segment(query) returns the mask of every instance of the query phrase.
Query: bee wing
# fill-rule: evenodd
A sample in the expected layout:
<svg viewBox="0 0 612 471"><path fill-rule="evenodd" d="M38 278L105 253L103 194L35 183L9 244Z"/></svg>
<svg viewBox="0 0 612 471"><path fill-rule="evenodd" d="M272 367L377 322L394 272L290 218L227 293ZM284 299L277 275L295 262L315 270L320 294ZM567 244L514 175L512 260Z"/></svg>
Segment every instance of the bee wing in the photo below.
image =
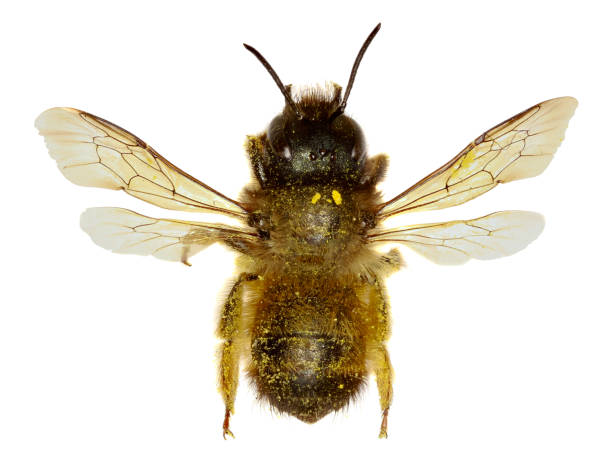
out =
<svg viewBox="0 0 612 471"><path fill-rule="evenodd" d="M378 214L382 218L405 212L440 209L462 204L490 190L498 184L536 176L543 172L550 162L556 150L562 141L569 121L577 105L577 100L571 97L563 97L542 102L520 113L487 131L472 142L452 160L417 183L407 190L379 207Z"/></svg>
<svg viewBox="0 0 612 471"><path fill-rule="evenodd" d="M372 233L368 236L371 243L398 242L406 245L435 263L446 265L462 264L473 258L481 260L487 260L511 255L523 249L540 235L544 226L544 218L539 213L520 211L505 211L493 213L477 219L431 224L412 225L389 230L384 230Z"/></svg>
<svg viewBox="0 0 612 471"><path fill-rule="evenodd" d="M163 208L186 211L211 211L244 218L246 212L239 203L230 199L176 167L136 136L108 121L85 112L70 108L53 108L44 112L37 118L35 125L44 138L50 154L57 162L59 168L66 178L79 185L105 188L117 190L121 189L133 196Z"/></svg>
<svg viewBox="0 0 612 471"><path fill-rule="evenodd" d="M257 240L257 235L241 229L221 224L205 223L151 218L126 209L108 207L88 208L81 216L81 227L92 239L98 245L116 253L146 255L152 255L163 260L174 261L179 261L189 265L188 259L211 244L217 242L227 242L239 240L251 242Z"/></svg>

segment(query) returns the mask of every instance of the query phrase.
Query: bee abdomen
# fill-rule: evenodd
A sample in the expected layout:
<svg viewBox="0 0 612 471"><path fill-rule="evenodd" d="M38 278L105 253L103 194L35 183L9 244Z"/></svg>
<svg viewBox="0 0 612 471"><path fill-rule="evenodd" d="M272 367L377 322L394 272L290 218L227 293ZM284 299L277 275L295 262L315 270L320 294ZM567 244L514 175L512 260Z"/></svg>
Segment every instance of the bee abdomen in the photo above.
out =
<svg viewBox="0 0 612 471"><path fill-rule="evenodd" d="M314 423L332 411L342 409L359 391L366 380L365 365L358 343L344 338L332 337L314 333L295 333L287 336L268 336L254 338L252 344L252 363L249 373L261 398L266 399L276 410L288 413L305 422Z"/></svg>

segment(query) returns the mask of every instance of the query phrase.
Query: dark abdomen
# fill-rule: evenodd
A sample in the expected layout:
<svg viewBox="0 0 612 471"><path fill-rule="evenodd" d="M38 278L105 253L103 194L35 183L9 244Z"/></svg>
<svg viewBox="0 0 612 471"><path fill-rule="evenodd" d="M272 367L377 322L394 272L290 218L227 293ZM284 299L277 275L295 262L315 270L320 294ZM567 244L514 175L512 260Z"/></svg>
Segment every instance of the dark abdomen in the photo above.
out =
<svg viewBox="0 0 612 471"><path fill-rule="evenodd" d="M305 422L314 423L329 413L342 408L358 393L366 378L364 341L360 334L358 315L360 311L356 294L351 287L343 286L333 290L329 283L308 288L302 281L298 291L286 283L268 288L259 302L251 339L251 360L249 374L261 398L266 400L278 411L288 413Z"/></svg>
<svg viewBox="0 0 612 471"><path fill-rule="evenodd" d="M358 392L364 381L364 374L361 369L352 367L347 364L351 354L351 346L345 339L315 336L304 334L295 334L287 337L259 337L253 340L252 349L253 367L250 372L259 393L277 410L288 413L305 422L311 423L315 422L332 411L340 409Z"/></svg>

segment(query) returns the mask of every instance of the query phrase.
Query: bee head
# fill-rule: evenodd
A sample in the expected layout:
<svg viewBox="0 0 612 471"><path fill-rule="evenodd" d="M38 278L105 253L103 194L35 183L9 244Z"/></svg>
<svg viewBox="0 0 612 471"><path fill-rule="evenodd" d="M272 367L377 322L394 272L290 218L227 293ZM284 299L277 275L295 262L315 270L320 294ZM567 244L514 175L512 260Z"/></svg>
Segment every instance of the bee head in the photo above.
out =
<svg viewBox="0 0 612 471"><path fill-rule="evenodd" d="M294 100L291 91L291 85L285 86L268 62L257 50L245 44L246 49L255 55L268 71L283 94L286 104L283 111L272 120L262 141L263 148L254 165L256 175L263 188L293 185L306 185L319 182L353 185L360 181L366 160L365 138L358 123L343 113L360 63L365 51L380 28L379 23L365 41L354 63L346 90L342 98L342 88L336 84L306 89Z"/></svg>
<svg viewBox="0 0 612 471"><path fill-rule="evenodd" d="M355 183L359 181L366 157L364 136L359 125L351 118L343 114L334 115L340 104L341 87L334 84L333 90L316 88L307 90L296 103L299 114L288 104L282 112L272 120L266 132L262 163L266 181L272 186L300 185L321 182Z"/></svg>

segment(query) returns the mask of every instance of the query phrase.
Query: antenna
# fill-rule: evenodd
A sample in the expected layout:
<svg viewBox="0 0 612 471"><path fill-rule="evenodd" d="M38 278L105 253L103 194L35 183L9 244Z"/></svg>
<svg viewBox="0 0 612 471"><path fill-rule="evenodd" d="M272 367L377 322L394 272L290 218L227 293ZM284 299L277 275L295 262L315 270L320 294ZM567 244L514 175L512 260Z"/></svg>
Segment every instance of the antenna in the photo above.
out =
<svg viewBox="0 0 612 471"><path fill-rule="evenodd" d="M243 43L243 46L250 52L259 60L269 73L285 98L287 104L291 107L298 118L302 120L302 116L296 104L293 100L289 91L283 84L277 73L274 70L267 60L265 59L261 53L251 46Z"/></svg>
<svg viewBox="0 0 612 471"><path fill-rule="evenodd" d="M367 49L381 27L381 23L378 23L366 39L361 48L354 62L349 79L344 95L342 102L332 116L332 120L333 119L343 113L347 103L348 98L352 89L353 85L356 75L358 69L361 61Z"/></svg>

